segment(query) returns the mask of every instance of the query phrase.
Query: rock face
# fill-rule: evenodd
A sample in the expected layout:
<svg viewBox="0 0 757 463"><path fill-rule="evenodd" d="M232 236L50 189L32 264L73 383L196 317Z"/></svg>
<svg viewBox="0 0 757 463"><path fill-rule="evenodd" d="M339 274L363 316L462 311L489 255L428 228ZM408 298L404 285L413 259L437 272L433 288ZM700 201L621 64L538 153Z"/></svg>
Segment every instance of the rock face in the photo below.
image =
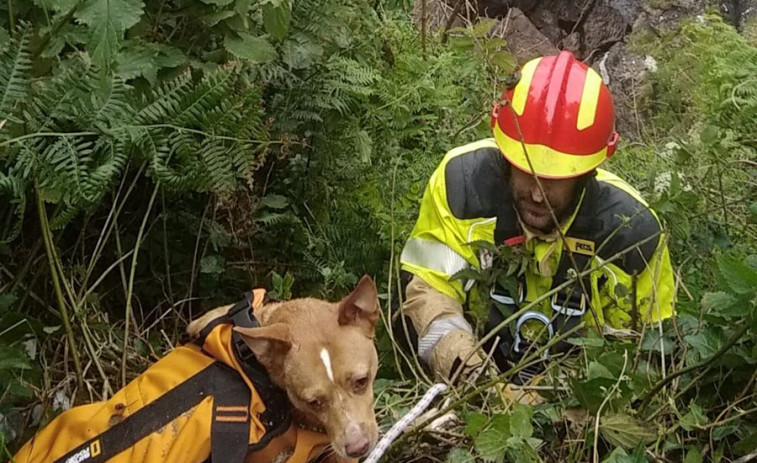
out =
<svg viewBox="0 0 757 463"><path fill-rule="evenodd" d="M507 41L509 50L515 57L519 65L521 65L530 60L537 57L547 55L557 55L559 51L546 36L539 31L523 13L522 11L516 8L511 8L506 18L501 19L492 29L490 35L503 38Z"/></svg>
<svg viewBox="0 0 757 463"><path fill-rule="evenodd" d="M626 37L632 32L647 32L660 36L676 30L681 18L702 14L709 8L716 8L753 43L757 44L757 0L479 0L472 2L465 0L426 0L428 14L427 27L434 29L444 28L450 13L459 2L463 2L455 26L460 25L467 21L475 22L477 15L499 19L489 34L507 39L509 50L520 64L539 56L556 54L561 50L568 50L601 73L610 88L616 107L616 126L625 139L639 138L642 130L637 104L652 90L645 76L655 68L649 57L635 56L626 45ZM420 25L418 13L422 0L417 0L414 12L416 24ZM475 9L468 8L475 3Z"/></svg>

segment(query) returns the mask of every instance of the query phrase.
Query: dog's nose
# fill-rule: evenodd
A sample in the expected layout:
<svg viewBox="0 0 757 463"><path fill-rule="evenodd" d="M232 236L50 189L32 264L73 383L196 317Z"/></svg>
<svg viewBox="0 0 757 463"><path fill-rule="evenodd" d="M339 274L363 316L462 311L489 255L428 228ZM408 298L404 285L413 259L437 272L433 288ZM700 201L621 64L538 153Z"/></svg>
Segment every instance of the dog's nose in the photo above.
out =
<svg viewBox="0 0 757 463"><path fill-rule="evenodd" d="M362 456L369 450L370 442L367 435L357 423L351 423L345 431L346 442L345 445L345 453L352 458L357 458Z"/></svg>
<svg viewBox="0 0 757 463"><path fill-rule="evenodd" d="M366 436L362 436L361 439L355 442L348 443L345 448L345 451L348 456L352 458L358 458L364 455L368 451L369 445L369 441Z"/></svg>

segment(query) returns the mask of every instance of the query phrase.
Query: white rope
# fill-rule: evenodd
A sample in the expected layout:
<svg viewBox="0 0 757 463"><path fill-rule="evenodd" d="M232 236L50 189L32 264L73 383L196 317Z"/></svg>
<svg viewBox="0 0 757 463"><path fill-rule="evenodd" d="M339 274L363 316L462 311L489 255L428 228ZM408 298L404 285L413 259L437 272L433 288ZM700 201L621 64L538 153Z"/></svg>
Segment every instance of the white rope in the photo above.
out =
<svg viewBox="0 0 757 463"><path fill-rule="evenodd" d="M448 386L442 383L437 383L428 390L421 399L410 411L391 427L389 431L383 436L363 463L377 463L395 439L414 421L418 418L421 414L430 404L435 397L446 390Z"/></svg>

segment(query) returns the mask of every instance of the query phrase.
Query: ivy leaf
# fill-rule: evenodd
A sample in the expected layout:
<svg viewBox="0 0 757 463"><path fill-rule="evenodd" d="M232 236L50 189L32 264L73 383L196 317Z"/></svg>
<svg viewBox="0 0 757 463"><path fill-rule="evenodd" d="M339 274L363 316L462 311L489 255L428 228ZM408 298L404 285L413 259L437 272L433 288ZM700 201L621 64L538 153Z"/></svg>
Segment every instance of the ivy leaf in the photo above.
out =
<svg viewBox="0 0 757 463"><path fill-rule="evenodd" d="M720 256L717 261L719 270L725 282L732 290L738 294L749 294L754 292L757 288L757 271L753 269L745 263L730 256Z"/></svg>
<svg viewBox="0 0 757 463"><path fill-rule="evenodd" d="M282 40L286 37L291 19L291 5L289 1L284 0L277 2L269 2L264 4L262 8L263 23L266 30L270 35L279 40Z"/></svg>
<svg viewBox="0 0 757 463"><path fill-rule="evenodd" d="M224 45L227 51L238 57L254 63L264 63L269 62L276 58L277 54L275 49L268 41L263 38L254 36L246 33L241 33L237 36L231 35L227 35L224 40Z"/></svg>
<svg viewBox="0 0 757 463"><path fill-rule="evenodd" d="M619 413L601 417L600 422L600 431L603 437L611 444L628 449L632 448L641 443L647 443L653 441L656 437L656 433L646 424L624 413Z"/></svg>
<svg viewBox="0 0 757 463"><path fill-rule="evenodd" d="M89 44L89 51L94 60L101 66L106 67L112 63L119 48L119 43L123 36L124 32L139 21L143 13L144 3L140 0L86 0L81 8L76 12L75 17L80 23L85 24L91 29Z"/></svg>

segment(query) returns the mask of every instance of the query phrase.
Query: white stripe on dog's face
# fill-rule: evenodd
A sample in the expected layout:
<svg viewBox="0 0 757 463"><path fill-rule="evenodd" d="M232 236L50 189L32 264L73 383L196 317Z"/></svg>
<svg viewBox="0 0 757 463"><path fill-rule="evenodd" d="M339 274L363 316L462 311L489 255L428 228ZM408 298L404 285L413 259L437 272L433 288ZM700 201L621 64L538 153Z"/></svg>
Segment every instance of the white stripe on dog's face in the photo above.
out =
<svg viewBox="0 0 757 463"><path fill-rule="evenodd" d="M329 378L332 383L334 382L334 377L332 368L331 363L330 356L326 348L323 348L320 353L320 356L325 367Z"/></svg>

